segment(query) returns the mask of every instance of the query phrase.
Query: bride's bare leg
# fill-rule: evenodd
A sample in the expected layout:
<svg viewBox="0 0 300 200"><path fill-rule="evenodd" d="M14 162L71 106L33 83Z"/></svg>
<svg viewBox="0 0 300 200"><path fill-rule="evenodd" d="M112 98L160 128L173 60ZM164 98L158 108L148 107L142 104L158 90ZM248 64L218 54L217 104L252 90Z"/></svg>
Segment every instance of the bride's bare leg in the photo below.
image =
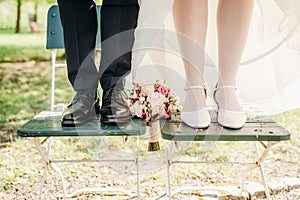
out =
<svg viewBox="0 0 300 200"><path fill-rule="evenodd" d="M202 75L203 74L204 58L205 53L204 50L205 45L207 28L208 2L207 0L174 0L173 9L173 15L175 27L177 32L179 32L178 36L178 40L183 58L184 58L184 64L187 82L188 82L187 86L204 86L204 81ZM189 101L189 106L185 106L186 111L192 111L198 108L199 109L206 107L205 100L205 96L203 90L194 88L192 92L188 92L186 98L195 101ZM192 60L192 64L188 62ZM190 98L189 95L193 95Z"/></svg>
<svg viewBox="0 0 300 200"><path fill-rule="evenodd" d="M204 84L203 73L205 53L204 49L205 45L207 26L208 0L174 0L173 11L174 21L177 32L182 33L178 35L178 40L180 47L185 69L187 85L186 95L181 114L182 121L184 121L189 126L197 128L207 128L210 124L210 118L208 110L206 108Z"/></svg>
<svg viewBox="0 0 300 200"><path fill-rule="evenodd" d="M217 18L218 36L219 52L218 50L219 58L219 86L223 85L227 85L236 86L236 81L237 73L238 69L245 45L247 38L252 14L253 6L253 0L219 0ZM234 111L240 111L241 109L238 103L235 92L232 88L223 88L216 93L220 103L219 107Z"/></svg>

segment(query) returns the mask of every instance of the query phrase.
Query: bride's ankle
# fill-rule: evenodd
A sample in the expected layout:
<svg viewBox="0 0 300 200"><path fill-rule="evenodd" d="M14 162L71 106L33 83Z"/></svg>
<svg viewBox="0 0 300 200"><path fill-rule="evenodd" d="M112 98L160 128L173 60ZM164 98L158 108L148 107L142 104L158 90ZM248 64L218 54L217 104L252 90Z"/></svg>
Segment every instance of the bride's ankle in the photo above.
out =
<svg viewBox="0 0 300 200"><path fill-rule="evenodd" d="M221 109L233 111L242 111L242 107L241 107L239 102L237 93L237 89L235 86L231 85L217 85L217 86L214 92L214 98L217 104L218 104L218 108Z"/></svg>
<svg viewBox="0 0 300 200"><path fill-rule="evenodd" d="M203 109L207 108L206 101L207 92L206 94L206 88L202 86L189 86L191 87L186 87L185 90L186 91L185 100L182 111L185 112L190 112Z"/></svg>

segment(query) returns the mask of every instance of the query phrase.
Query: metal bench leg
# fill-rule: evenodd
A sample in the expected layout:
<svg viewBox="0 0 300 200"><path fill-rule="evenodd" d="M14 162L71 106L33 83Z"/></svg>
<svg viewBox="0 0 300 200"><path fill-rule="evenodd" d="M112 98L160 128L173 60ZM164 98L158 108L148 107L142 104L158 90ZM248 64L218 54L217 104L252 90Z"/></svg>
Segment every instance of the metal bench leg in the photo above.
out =
<svg viewBox="0 0 300 200"><path fill-rule="evenodd" d="M137 178L136 182L137 180L137 189L136 187L137 191L137 199L141 198L140 197L140 178L139 163L139 136L137 136L136 152L136 166L137 172L136 170L137 175L136 179Z"/></svg>
<svg viewBox="0 0 300 200"><path fill-rule="evenodd" d="M40 185L39 191L39 195L38 199L41 200L42 198L42 192L47 171L49 167L49 166L53 169L59 174L61 181L63 189L63 194L59 195L57 195L58 199L63 197L68 198L73 197L81 193L85 193L86 192L90 193L93 192L102 193L113 192L122 193L127 195L131 197L135 197L140 198L140 185L139 152L139 136L137 136L136 149L136 156L135 160L92 160L89 162L134 162L136 165L136 179L137 183L136 190L136 194L134 194L122 188L84 188L77 190L72 193L68 193L66 187L64 176L61 169L56 163L65 162L86 162L88 161L74 160L68 160L70 161L62 160L50 160L49 155L51 150L53 138L48 136L49 140L48 145L46 150L43 150L42 146L41 145L47 140L45 140L41 142L39 137L34 137L33 141L40 155L45 163L45 167L43 172L42 179Z"/></svg>
<svg viewBox="0 0 300 200"><path fill-rule="evenodd" d="M261 142L261 143L265 149L261 155L258 145L258 142L255 142L256 150L258 158L258 165L260 169L262 179L263 179L265 191L267 199L269 200L271 199L269 189L267 184L267 180L265 175L263 165L262 163L267 155L269 151L273 145L277 144L277 142L268 142L268 143L267 147L264 143Z"/></svg>
<svg viewBox="0 0 300 200"><path fill-rule="evenodd" d="M63 191L64 193L60 195L57 195L57 198L71 198L77 196L78 194L85 193L93 193L91 192L100 193L104 193L113 192L122 193L127 195L131 197L134 197L135 195L122 188L82 188L75 191L71 193L68 193L66 189L66 185L65 183L64 176L60 167L54 163L51 163L51 166L60 176L63 187Z"/></svg>
<svg viewBox="0 0 300 200"><path fill-rule="evenodd" d="M63 195L59 195L59 197L68 197L69 195L66 190L66 186L64 178L64 176L60 167L54 163L52 163L50 164L53 169L59 174L61 179L63 190L64 194L63 192Z"/></svg>
<svg viewBox="0 0 300 200"><path fill-rule="evenodd" d="M43 160L45 161L45 165L39 191L39 195L38 199L41 200L42 198L42 192L46 174L48 167L51 166L60 176L63 188L64 194L62 195L58 195L61 197L66 197L71 196L67 193L66 189L66 185L64 179L64 177L60 168L54 163L49 159L49 155L52 145L53 138L51 137L49 137L45 139L49 139L48 145L46 151L43 150L41 146L42 143L38 137L37 137L33 140L36 147Z"/></svg>
<svg viewBox="0 0 300 200"><path fill-rule="evenodd" d="M54 98L55 82L55 76L56 60L56 55L57 51L56 49L52 49L51 54L52 71L51 82L51 103L50 101L51 105L51 111L54 111Z"/></svg>
<svg viewBox="0 0 300 200"><path fill-rule="evenodd" d="M244 174L242 177L241 190L241 194L244 190L244 188L245 178L246 174L251 171L257 167L261 168L260 169L261 174L264 185L265 191L266 196L268 200L270 200L271 199L270 194L267 183L266 178L262 164L264 160L269 152L272 146L278 143L279 142L268 142L268 144L266 145L262 142L259 143L265 148L265 149L262 154L260 152L258 146L258 142L255 142L256 151L258 158L256 162L252 165L251 165L247 168L246 169Z"/></svg>
<svg viewBox="0 0 300 200"><path fill-rule="evenodd" d="M46 151L43 150L41 146L42 143L39 138L35 138L34 137L33 142L42 158L45 162L45 165L42 177L41 184L40 182L39 194L38 199L41 200L42 198L42 192L46 175L49 164L50 164L49 155L51 148L52 142L52 138L49 139L48 145Z"/></svg>
<svg viewBox="0 0 300 200"><path fill-rule="evenodd" d="M170 154L171 150L169 150L168 146L166 149L166 162L167 178L166 176L167 180L167 185L166 187L167 191L166 190L167 196L168 196L170 200L172 199L171 188L171 182L170 178L171 180L170 174L171 176L170 171L171 162Z"/></svg>

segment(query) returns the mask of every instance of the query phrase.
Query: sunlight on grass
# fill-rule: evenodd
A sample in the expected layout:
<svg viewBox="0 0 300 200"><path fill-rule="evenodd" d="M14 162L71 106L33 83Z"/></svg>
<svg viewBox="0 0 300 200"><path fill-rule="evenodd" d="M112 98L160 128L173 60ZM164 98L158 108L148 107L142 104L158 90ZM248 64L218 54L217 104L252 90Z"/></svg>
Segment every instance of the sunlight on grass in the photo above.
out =
<svg viewBox="0 0 300 200"><path fill-rule="evenodd" d="M10 46L8 45L17 46L22 46L26 47L27 46L29 50L32 46L36 46L45 47L46 43L46 34L43 32L39 33L31 33L13 34L1 34L1 37L3 37L3 40L0 40L1 49L4 46Z"/></svg>
<svg viewBox="0 0 300 200"><path fill-rule="evenodd" d="M42 62L38 63L34 62L28 62L24 63L4 63L0 64L1 83L0 90L0 112L2 113L0 116L0 128L2 131L15 132L20 125L38 113L43 110L50 110L50 98L51 76L51 69L50 62ZM57 69L57 79L56 84L58 88L64 88L63 92L56 93L56 101L68 104L74 94L66 76L66 68Z"/></svg>
<svg viewBox="0 0 300 200"><path fill-rule="evenodd" d="M0 43L1 48L0 49L0 62L9 62L19 61L42 60L50 60L50 50L46 49L46 33L28 33L26 34L0 34L1 38ZM64 50L59 50L57 54L58 57L62 57L64 53Z"/></svg>
<svg viewBox="0 0 300 200"><path fill-rule="evenodd" d="M287 129L291 131L293 131L300 132L300 109L295 109L293 110L279 114L278 114L274 116L277 122L279 123Z"/></svg>
<svg viewBox="0 0 300 200"><path fill-rule="evenodd" d="M18 140L14 143L12 143L1 153L5 153L5 157L2 157L2 159L0 159L0 168L3 170L0 170L0 191L2 190L3 191L15 186L15 183L18 178L23 177L32 178L37 175L38 171L36 168L32 167L32 165L37 163L38 161L33 157L37 156L37 152L31 151L31 149L30 148L25 150L23 149L24 145L33 147L33 144L28 141L24 141ZM25 163L20 163L20 162L24 162Z"/></svg>

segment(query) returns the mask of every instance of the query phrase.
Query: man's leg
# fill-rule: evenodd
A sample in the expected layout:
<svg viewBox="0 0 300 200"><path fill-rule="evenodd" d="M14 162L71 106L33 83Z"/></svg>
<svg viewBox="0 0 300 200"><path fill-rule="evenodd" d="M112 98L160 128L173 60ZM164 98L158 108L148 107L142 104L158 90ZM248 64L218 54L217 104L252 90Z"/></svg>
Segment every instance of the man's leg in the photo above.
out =
<svg viewBox="0 0 300 200"><path fill-rule="evenodd" d="M130 118L130 113L124 89L124 77L130 72L131 68L132 49L134 40L134 31L137 25L137 19L139 10L139 6L136 0L104 0L101 10L101 29L102 51L100 69L100 81L103 91L101 114L101 122L106 123L120 123L128 121Z"/></svg>
<svg viewBox="0 0 300 200"><path fill-rule="evenodd" d="M68 78L76 94L71 103L63 114L62 123L63 126L74 126L83 124L91 120L95 113L94 107L95 97L95 93L98 83L98 73L94 61L95 48L97 29L97 17L96 6L93 0L58 0L62 25L63 25L65 50L66 52L66 57L68 73Z"/></svg>

